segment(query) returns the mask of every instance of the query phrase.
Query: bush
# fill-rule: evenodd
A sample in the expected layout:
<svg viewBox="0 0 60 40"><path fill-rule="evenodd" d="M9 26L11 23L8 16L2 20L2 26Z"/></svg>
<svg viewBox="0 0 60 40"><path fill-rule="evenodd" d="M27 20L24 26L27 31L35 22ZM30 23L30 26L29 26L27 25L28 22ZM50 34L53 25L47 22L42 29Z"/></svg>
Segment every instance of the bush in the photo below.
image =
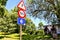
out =
<svg viewBox="0 0 60 40"><path fill-rule="evenodd" d="M35 35L38 35L43 36L44 35L44 31L43 30L39 30L35 32Z"/></svg>

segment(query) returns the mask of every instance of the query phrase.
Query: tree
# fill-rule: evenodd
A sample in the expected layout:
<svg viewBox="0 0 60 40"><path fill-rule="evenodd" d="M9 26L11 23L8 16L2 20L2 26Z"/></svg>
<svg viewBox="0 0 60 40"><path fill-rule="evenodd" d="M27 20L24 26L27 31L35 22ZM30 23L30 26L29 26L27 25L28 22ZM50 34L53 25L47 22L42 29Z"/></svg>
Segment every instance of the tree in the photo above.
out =
<svg viewBox="0 0 60 40"><path fill-rule="evenodd" d="M5 4L2 2L7 2L7 0L1 1L3 0L0 0L0 10L1 8L0 12L1 16L0 14L0 32L3 32L8 34L13 33L19 33L20 29L19 31L20 27L17 23L18 13L18 8L16 7L9 12L5 7L6 3ZM23 26L23 32L25 32L24 28L25 30L26 28L26 33L28 31L32 31L36 30L34 23L31 21L32 20L26 17L25 20L26 18L26 24L27 25Z"/></svg>
<svg viewBox="0 0 60 40"><path fill-rule="evenodd" d="M37 28L42 29L43 27L43 23L41 21L39 24L39 27Z"/></svg>
<svg viewBox="0 0 60 40"><path fill-rule="evenodd" d="M26 29L25 27L26 31L32 31L36 30L35 24L30 20L32 19L26 18L26 27L25 25Z"/></svg>
<svg viewBox="0 0 60 40"><path fill-rule="evenodd" d="M12 24L15 24L15 27L13 25L12 27L17 29L15 30L18 31L19 31L20 27L19 29L20 26L17 24L18 12L17 14L18 10L17 12L18 8L16 7L13 9L12 9L10 13L12 15L10 17L12 21ZM23 27L23 32L26 32L32 30L30 31L36 30L34 23L31 21L32 20L26 17L25 19L26 21L26 25L22 25Z"/></svg>
<svg viewBox="0 0 60 40"><path fill-rule="evenodd" d="M32 15L34 17L38 17L40 20L41 18L48 21L49 22L50 22L54 20L56 21L56 22L60 20L60 14L58 13L60 13L59 9L60 11L60 7L59 3L60 5L60 1L56 0L36 0L38 1L34 0L31 2L33 3L28 3L27 6L28 10L27 8L29 15ZM31 1L29 1L29 2L30 2ZM54 17L55 17L55 18L54 19ZM28 1L28 0L27 0L27 1Z"/></svg>
<svg viewBox="0 0 60 40"><path fill-rule="evenodd" d="M0 15L0 32L5 32L5 33L14 33L14 32L18 33L19 29L18 27L20 27L17 25L17 17L19 16L17 15L17 11L15 11L15 9L13 9L14 10L14 12L12 11L11 12L8 12L8 10L5 7L4 8L2 7L2 9L1 9L2 11L1 11L1 15ZM3 14L2 14L2 11L4 10ZM2 9L4 9L2 10ZM15 7L16 8L16 7ZM17 10L17 9L16 9Z"/></svg>
<svg viewBox="0 0 60 40"><path fill-rule="evenodd" d="M0 17L4 17L3 16L5 12L5 8L6 2L9 0L3 0L5 1L1 0L0 1Z"/></svg>
<svg viewBox="0 0 60 40"><path fill-rule="evenodd" d="M0 5L4 5L5 6L7 1L9 0L0 0Z"/></svg>

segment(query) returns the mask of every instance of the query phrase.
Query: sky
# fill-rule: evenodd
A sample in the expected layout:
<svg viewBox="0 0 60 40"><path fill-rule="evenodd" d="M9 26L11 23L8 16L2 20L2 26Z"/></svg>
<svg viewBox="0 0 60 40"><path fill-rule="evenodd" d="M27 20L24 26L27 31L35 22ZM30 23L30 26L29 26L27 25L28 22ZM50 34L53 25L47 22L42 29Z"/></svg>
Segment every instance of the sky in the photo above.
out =
<svg viewBox="0 0 60 40"><path fill-rule="evenodd" d="M11 10L12 9L16 6L17 6L20 1L21 0L8 0L6 5L6 9Z"/></svg>
<svg viewBox="0 0 60 40"><path fill-rule="evenodd" d="M12 9L16 6L18 5L18 3L22 0L8 0L6 5L6 9L10 11ZM44 25L46 25L46 22L43 20L37 19L39 18L34 19L33 17L27 17L30 18L32 20L35 25L35 26L39 26L37 25L41 22L43 22ZM24 4L26 1L27 0L24 0Z"/></svg>

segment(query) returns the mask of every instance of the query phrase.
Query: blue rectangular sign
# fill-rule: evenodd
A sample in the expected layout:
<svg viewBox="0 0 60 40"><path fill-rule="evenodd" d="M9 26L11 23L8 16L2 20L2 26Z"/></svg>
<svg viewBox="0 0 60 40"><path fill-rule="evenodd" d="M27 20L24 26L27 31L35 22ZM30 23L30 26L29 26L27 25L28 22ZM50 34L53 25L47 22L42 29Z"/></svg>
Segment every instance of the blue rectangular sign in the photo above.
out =
<svg viewBox="0 0 60 40"><path fill-rule="evenodd" d="M18 18L17 20L17 24L20 25L20 24L25 25L26 21L24 18Z"/></svg>

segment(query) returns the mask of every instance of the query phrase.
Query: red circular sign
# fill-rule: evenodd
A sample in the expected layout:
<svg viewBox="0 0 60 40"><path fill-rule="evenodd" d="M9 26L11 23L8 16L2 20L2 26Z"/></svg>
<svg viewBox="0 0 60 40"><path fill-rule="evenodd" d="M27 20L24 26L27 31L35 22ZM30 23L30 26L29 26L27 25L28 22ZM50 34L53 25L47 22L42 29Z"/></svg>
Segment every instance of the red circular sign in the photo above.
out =
<svg viewBox="0 0 60 40"><path fill-rule="evenodd" d="M26 17L26 15L25 11L21 10L18 11L18 15L21 19L22 18Z"/></svg>

